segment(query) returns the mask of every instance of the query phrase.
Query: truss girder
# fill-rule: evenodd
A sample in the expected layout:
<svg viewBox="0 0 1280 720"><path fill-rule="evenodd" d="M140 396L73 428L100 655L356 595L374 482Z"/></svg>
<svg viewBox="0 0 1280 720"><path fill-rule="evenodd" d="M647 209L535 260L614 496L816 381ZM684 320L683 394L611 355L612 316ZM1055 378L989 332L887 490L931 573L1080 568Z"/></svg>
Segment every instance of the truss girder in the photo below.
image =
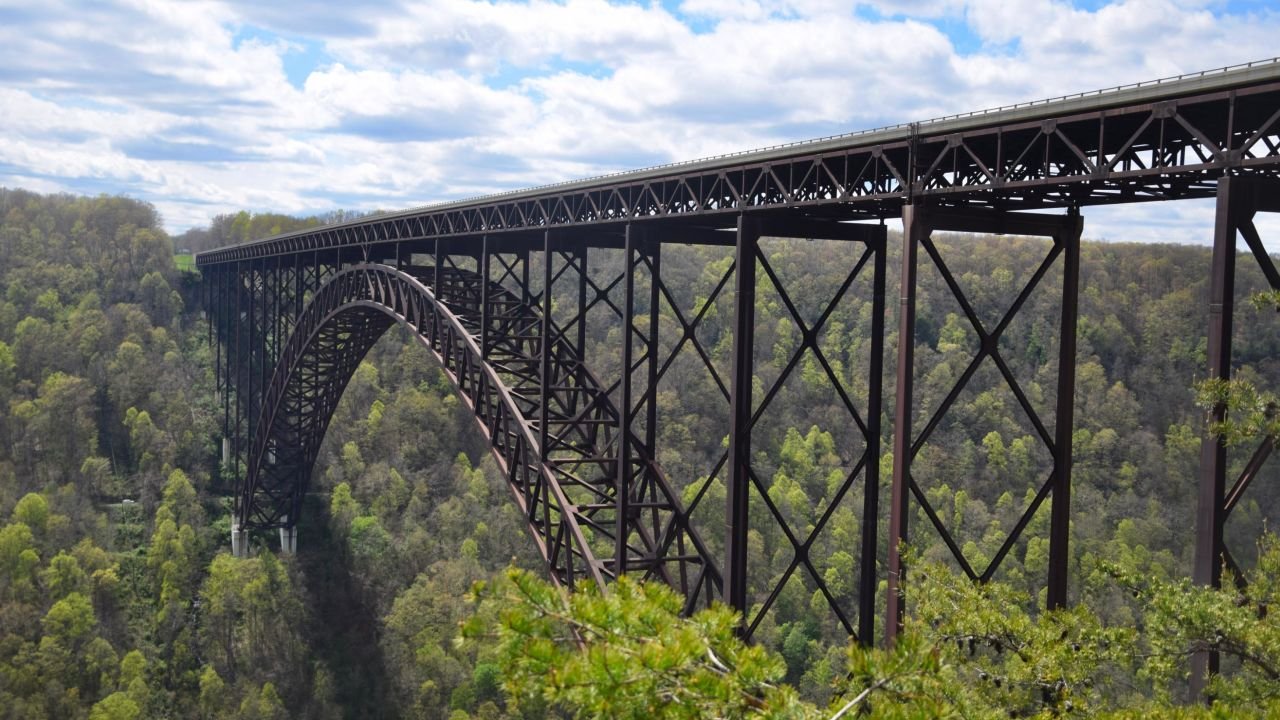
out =
<svg viewBox="0 0 1280 720"><path fill-rule="evenodd" d="M919 507L961 571L974 581L990 581L1045 500L1052 497L1046 604L1051 608L1063 607L1067 600L1069 513L1071 483L1079 271L1079 244L1083 221L1074 208L1065 216L946 210L907 206L903 214L904 227L899 337L912 340L899 342L889 534L887 635L891 640L900 628L904 606L899 589L906 570L900 550L908 538L908 521L912 504ZM975 569L946 524L936 512L912 471L913 462L981 365L990 359L1051 457L1053 467L987 566ZM994 326L983 322L932 240L935 231L982 233L1009 233L1048 237L1053 241L1045 257ZM976 352L947 395L918 431L914 426L915 403L914 390L917 278L922 249L979 340ZM1001 354L1000 338L1054 264L1061 266L1062 279L1055 419L1051 433Z"/></svg>
<svg viewBox="0 0 1280 720"><path fill-rule="evenodd" d="M795 575L812 584L837 622L860 643L870 644L873 635L876 591L877 523L881 413L884 289L886 233L884 226L798 223L793 227L740 216L732 272L734 276L733 350L730 382L725 394L731 408L727 451L710 476L714 477L722 466L727 470L725 602L742 613L743 635L752 636ZM769 493L769 485L753 457L753 438L804 358L813 358L843 412L842 421L847 419L864 448L828 497L816 503L817 516L812 524L789 521ZM758 246L762 236L793 237L802 234L811 238L828 237L860 244L862 251L846 272L842 283L826 299L817 317L809 320L792 299L792 292ZM870 279L873 299L870 368L866 379L868 404L865 413L859 411L818 341L822 330L856 279ZM864 532L858 549L859 573L856 617L838 602L810 551L858 479L862 480ZM796 326L802 341L792 349L777 377L762 385L755 373L757 289L776 294L786 318ZM792 557L784 571L763 584L763 596L754 604L748 590L750 512L752 502L762 503L773 526L781 531ZM713 378L719 379L705 354L702 358ZM700 492L690 504L690 511L704 497ZM763 395L752 399L757 384ZM722 278L713 296L726 285Z"/></svg>
<svg viewBox="0 0 1280 720"><path fill-rule="evenodd" d="M1208 378L1229 381L1234 375L1232 336L1237 298L1237 263L1253 260L1271 291L1280 292L1280 271L1265 247L1255 220L1259 213L1280 213L1280 181L1242 177L1227 177L1218 184L1213 256L1210 280L1208 351ZM1263 438L1252 451L1240 474L1228 485L1228 448L1224 439L1206 435L1201 447L1195 559L1192 579L1199 584L1220 588L1226 570L1238 584L1243 582L1240 568L1224 537L1226 522L1274 451L1274 438ZM1194 697L1205 692L1209 675L1219 670L1219 657L1213 647L1194 655L1191 677ZM1220 422L1226 418L1228 408L1223 404L1211 409L1209 421ZM1236 251L1242 237L1249 251L1247 255Z"/></svg>
<svg viewBox="0 0 1280 720"><path fill-rule="evenodd" d="M749 636L790 578L811 579L845 629L870 643L880 611L885 639L893 640L903 608L897 589L905 571L898 549L915 508L964 572L980 582L992 579L1040 510L1050 512L1047 604L1063 606L1067 593L1080 208L1092 205L1217 196L1218 205L1209 318L1209 377L1231 378L1237 240L1242 238L1270 288L1280 289L1280 271L1264 246L1256 214L1280 212L1280 71L1263 78L1233 87L1196 87L1143 102L1077 104L990 120L957 118L707 162L698 162L357 220L200 254L223 399L227 462L238 481L236 514L243 528L292 528L333 408L361 358L388 328L399 322L435 354L480 425L553 578L562 585L599 584L626 573L661 580L684 592L688 610L719 598L743 614L743 634ZM936 410L915 422L914 342L899 342L893 412L882 412L884 241L872 242L833 300L870 267L876 299L867 405L860 415L814 340L826 318L803 318L758 242L763 236L868 240L867 225L837 221L900 216L905 224L898 338L915 338L916 266L932 267L978 341L970 362ZM1035 478L1025 509L998 550L984 565L971 561L912 473L912 463L981 366L994 366L1053 468ZM788 525L753 467L752 432L802 355L813 358L868 447L811 529ZM686 503L655 461L659 384L681 375L686 364L705 374L729 410L728 445ZM1053 239L1047 255L1001 316L988 322L979 316L929 235L934 231L1039 235ZM1202 445L1194 580L1213 586L1239 571L1222 529L1274 452L1274 442L1263 441L1229 479L1226 447L1211 438ZM1000 337L1046 275L1062 272L1056 407L1040 416L1001 353ZM857 620L834 602L807 554L840 497L848 497L859 476L864 481ZM682 308L660 268L664 242L733 246L737 253L706 298ZM803 339L778 378L754 390L753 330L756 287L774 294ZM754 494L780 529L792 559L780 579L747 585L748 501ZM621 378L606 384L590 372L585 359L586 315L609 312L621 322ZM712 477L725 480L723 577L689 520L707 497ZM734 299L731 368L719 367L698 332L719 297ZM886 539L880 537L878 486L882 415L893 420L893 472ZM587 258L599 248L624 251L623 272L602 279L589 276ZM1207 651L1194 659L1193 684L1218 668ZM888 563L879 567L878 541L888 539ZM880 580L888 580L886 604L875 604ZM648 319L637 299L648 279ZM531 273L530 253L542 254L541 273ZM1066 216L1019 212L1065 207ZM671 341L659 342L659 315Z"/></svg>
<svg viewBox="0 0 1280 720"><path fill-rule="evenodd" d="M561 328L541 320L537 306L500 284L446 262L437 267L400 270L382 264L358 264L339 271L319 288L298 318L263 395L248 454L247 471L236 495L236 520L243 529L288 528L296 524L318 450L343 389L372 345L396 322L405 326L435 355L478 421L553 578L569 588L580 582L602 584L623 568L644 578L663 580L703 606L719 593L719 573L644 440L631 435L623 456L618 411ZM631 471L627 484L632 511L618 513L618 465L624 459Z"/></svg>
<svg viewBox="0 0 1280 720"><path fill-rule="evenodd" d="M200 266L278 255L415 240L710 216L790 209L844 217L889 217L907 203L1005 210L1076 206L1210 196L1223 173L1275 176L1280 170L1280 81L1250 87L1189 93L1185 96L992 124L969 123L963 130L947 131L948 123L911 124L896 132L853 135L836 147L818 142L810 152L800 143L794 154L774 153L769 158L669 166L666 170L624 175L372 218L295 233L247 245L201 253Z"/></svg>

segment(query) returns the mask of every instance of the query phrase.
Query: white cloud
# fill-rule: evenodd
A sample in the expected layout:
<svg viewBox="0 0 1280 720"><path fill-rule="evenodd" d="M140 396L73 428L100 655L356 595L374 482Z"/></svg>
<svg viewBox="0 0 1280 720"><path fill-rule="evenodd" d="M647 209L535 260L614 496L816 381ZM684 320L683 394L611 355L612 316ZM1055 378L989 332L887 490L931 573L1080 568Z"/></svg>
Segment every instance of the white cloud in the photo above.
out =
<svg viewBox="0 0 1280 720"><path fill-rule="evenodd" d="M305 95L317 105L330 113L335 123L357 119L381 118L449 136L460 134L483 134L511 129L522 115L530 115L534 109L532 101L516 92L492 89L473 79L468 79L451 71L430 74L415 72L390 72L383 70L352 71L340 64L331 68L311 74L305 84Z"/></svg>
<svg viewBox="0 0 1280 720"><path fill-rule="evenodd" d="M965 4L965 0L870 0L862 4L872 7L881 14L887 16L907 16L921 18L935 18L959 13L963 11Z"/></svg>
<svg viewBox="0 0 1280 720"><path fill-rule="evenodd" d="M118 140L150 136L182 124L184 119L174 114L122 107L82 107L68 106L38 97L28 92L0 87L0 126L7 135L20 135L25 137L55 135L67 136L105 135Z"/></svg>
<svg viewBox="0 0 1280 720"><path fill-rule="evenodd" d="M1170 76L1274 56L1274 34L1280 26L1280 16L1275 11L1252 17L1214 15L1204 2L1179 2L1175 0L1121 0L1090 13L1053 0L1025 0L1014 5L996 0L968 0L967 18L980 37L992 43L1017 43L1018 50L1002 73L1018 84L1020 90L1035 93L1037 87L1057 88L1064 92L1074 92Z"/></svg>
<svg viewBox="0 0 1280 720"><path fill-rule="evenodd" d="M680 5L680 11L687 15L698 16L717 19L757 20L767 17L771 12L769 8L755 0L683 0Z"/></svg>
<svg viewBox="0 0 1280 720"><path fill-rule="evenodd" d="M660 4L593 0L448 0L359 2L313 8L289 2L123 0L89 5L51 0L4 14L0 29L0 182L44 188L109 187L154 201L175 230L239 208L307 213L337 207L390 208L749 148L1107 86L1265 57L1272 53L1280 16L1270 9L1229 16L1217 2L1122 0L1090 12L1056 0L937 0L846 2L835 0L686 0L672 12ZM1148 232L1123 217L1158 218L1139 209L1101 212L1090 227L1110 236ZM1167 232L1204 222L1196 213L1177 211ZM299 79L296 63L319 47Z"/></svg>
<svg viewBox="0 0 1280 720"><path fill-rule="evenodd" d="M360 67L421 68L445 68L474 72L493 72L505 64L531 68L553 60L594 63L612 67L637 55L667 52L691 34L687 28L659 6L645 6L601 0L531 0L527 2L479 2L472 0L434 0L409 5L399 14L386 15L373 22L374 32L368 36L336 38L327 47L335 55Z"/></svg>
<svg viewBox="0 0 1280 720"><path fill-rule="evenodd" d="M0 175L0 187L21 188L37 193L50 194L70 192L70 188L59 182L37 177L14 175Z"/></svg>

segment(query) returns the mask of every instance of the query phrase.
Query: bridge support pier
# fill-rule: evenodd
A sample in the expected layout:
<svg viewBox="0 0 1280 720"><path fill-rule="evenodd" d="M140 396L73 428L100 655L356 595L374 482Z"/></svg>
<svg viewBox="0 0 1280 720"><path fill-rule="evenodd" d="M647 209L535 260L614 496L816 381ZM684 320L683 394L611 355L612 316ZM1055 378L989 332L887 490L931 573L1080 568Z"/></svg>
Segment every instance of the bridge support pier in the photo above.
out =
<svg viewBox="0 0 1280 720"><path fill-rule="evenodd" d="M1209 303L1208 362L1207 379L1230 380L1232 375L1232 340L1236 287L1237 237L1243 237L1271 289L1280 291L1280 273L1263 244L1253 219L1260 212L1280 213L1280 181L1267 178L1225 176L1218 181L1214 240ZM1223 440L1205 434L1201 448L1195 561L1193 582L1220 588L1224 565L1239 578L1239 568L1223 540L1226 519L1273 450L1273 442L1264 439L1229 490L1226 485L1227 449ZM1219 658L1217 652L1199 652L1192 659L1191 690L1193 698L1209 699L1204 696L1209 677L1219 671ZM1209 421L1218 423L1226 417L1227 408L1220 404L1211 410Z"/></svg>
<svg viewBox="0 0 1280 720"><path fill-rule="evenodd" d="M992 578L1046 498L1052 496L1046 605L1051 609L1065 606L1067 596L1070 487L1071 483L1079 271L1079 243L1083 223L1076 208L1063 217L1015 212L934 208L906 205L903 209L903 241L899 320L899 337L894 427L885 638L890 646L901 628L905 606L901 588L906 570L900 551L908 538L908 522L913 496L963 572L972 580L986 582ZM985 569L975 569L912 475L912 463L979 367L986 360L993 362L1050 453L1053 469ZM918 266L923 249L980 340L978 351L951 391L917 434L914 429L914 349ZM985 326L930 237L935 231L1038 236L1052 238L1053 244L1042 263L995 326ZM1000 352L1001 336L1060 255L1062 272L1057 394L1053 433L1046 428Z"/></svg>
<svg viewBox="0 0 1280 720"><path fill-rule="evenodd" d="M279 528L279 533L281 545L281 555L292 556L296 554L297 546L297 527L296 524Z"/></svg>
<svg viewBox="0 0 1280 720"><path fill-rule="evenodd" d="M739 215L735 241L733 355L729 390L730 430L726 460L726 553L724 601L742 614L742 633L749 638L778 600L791 578L812 583L845 630L861 644L870 644L874 631L880 438L880 415L886 228L881 224L846 223L827 219L772 215ZM768 434L767 418L774 400L786 391L788 379L804 358L811 358L820 369L855 431L853 444L865 443L860 456L826 502L815 507L817 518L809 527L788 520L769 497L769 479L753 463L753 437L758 429ZM817 314L803 310L761 246L762 238L835 241L859 247L860 256L847 267L844 281ZM839 302L858 280L871 284L872 304L865 412L859 409L825 354L819 339ZM852 506L851 491L861 479L863 528L858 576L846 580L859 588L856 606L836 599L809 551L843 501ZM755 308L762 292L776 299L802 337L781 374L765 383L755 375ZM782 529L793 556L789 567L777 580L749 582L748 549L752 502L757 502Z"/></svg>
<svg viewBox="0 0 1280 720"><path fill-rule="evenodd" d="M734 327L730 392L730 417L725 534L726 552L724 598L728 606L740 614L741 629L745 630L749 622L747 598L748 504L751 484L750 469L755 311L756 295L756 261L761 228L757 219L742 215L738 218L735 263Z"/></svg>
<svg viewBox="0 0 1280 720"><path fill-rule="evenodd" d="M247 530L243 529L238 523L233 523L231 533L232 556L239 558L248 558L248 535Z"/></svg>

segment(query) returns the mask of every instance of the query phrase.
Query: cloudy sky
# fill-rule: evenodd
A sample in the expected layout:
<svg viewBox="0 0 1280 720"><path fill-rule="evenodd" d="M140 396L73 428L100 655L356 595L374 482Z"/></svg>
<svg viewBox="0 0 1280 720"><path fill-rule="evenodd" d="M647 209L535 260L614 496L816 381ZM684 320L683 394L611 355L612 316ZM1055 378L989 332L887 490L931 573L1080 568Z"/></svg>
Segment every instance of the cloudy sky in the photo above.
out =
<svg viewBox="0 0 1280 720"><path fill-rule="evenodd" d="M243 209L307 214L335 209L394 209L1121 84L1280 55L1280 3L1276 0L871 0L657 0L642 3L601 0L392 0L208 2L201 0L0 0L0 186L80 193L121 193L154 202L173 233L205 223L215 214ZM1090 237L1207 241L1213 209L1201 202L1087 213Z"/></svg>

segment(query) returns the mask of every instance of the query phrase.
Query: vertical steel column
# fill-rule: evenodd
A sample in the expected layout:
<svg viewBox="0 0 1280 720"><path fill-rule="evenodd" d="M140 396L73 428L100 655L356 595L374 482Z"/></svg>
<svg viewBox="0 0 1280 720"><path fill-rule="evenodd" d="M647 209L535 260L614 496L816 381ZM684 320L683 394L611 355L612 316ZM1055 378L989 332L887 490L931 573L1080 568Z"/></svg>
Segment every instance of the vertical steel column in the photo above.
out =
<svg viewBox="0 0 1280 720"><path fill-rule="evenodd" d="M436 298L442 297L441 285L443 273L442 262L442 258L439 238L433 241L433 275L431 285L433 293ZM438 312L432 312L432 338L440 338L440 321ZM445 349L443 343L441 343L441 352L442 358L445 354Z"/></svg>
<svg viewBox="0 0 1280 720"><path fill-rule="evenodd" d="M215 341L214 318L214 285L209 275L211 270L206 267L201 278L201 298L206 324L206 340L211 346ZM218 372L215 360L215 393L218 388Z"/></svg>
<svg viewBox="0 0 1280 720"><path fill-rule="evenodd" d="M887 645L892 646L901 627L904 603L900 588L905 570L901 556L901 546L908 538L908 509L912 444L911 440L913 401L914 342L916 319L916 294L919 245L931 233L926 210L913 205L905 205L902 210L903 223L897 369L896 376L893 451L893 470L889 527L888 570L885 635Z"/></svg>
<svg viewBox="0 0 1280 720"><path fill-rule="evenodd" d="M542 466L541 473L543 520L545 532L550 543L555 543L551 520L551 501L552 491L548 483L550 455L549 410L551 385L555 382L551 366L551 348L553 341L552 305L553 265L552 232L547 229L544 233L544 248L542 311L539 348L539 458ZM565 518L560 518L563 535L561 552L565 553L565 578L570 591L575 587L572 563L572 539L564 526ZM549 556L554 556L554 550L549 549ZM561 512L568 511L562 507Z"/></svg>
<svg viewBox="0 0 1280 720"><path fill-rule="evenodd" d="M1210 296L1209 300L1208 379L1229 380L1231 375L1232 339L1234 308L1236 240L1240 208L1234 191L1239 179L1224 176L1218 183ZM1206 435L1202 441L1197 521L1196 552L1193 579L1196 584L1220 588L1223 557L1224 497L1226 465L1226 447L1223 439ZM1194 655L1192 661L1191 688L1193 697L1203 697L1209 676L1219 671L1218 653L1201 652ZM1211 411L1211 422L1220 422L1225 418L1226 406L1218 403Z"/></svg>
<svg viewBox="0 0 1280 720"><path fill-rule="evenodd" d="M287 314L291 299L286 293L289 289L291 276L290 269L285 267L283 256L277 256L276 281L276 295L274 302L276 336L273 353L272 374L274 375L275 361L278 361L282 354L281 347L287 338L288 327L287 322Z"/></svg>
<svg viewBox="0 0 1280 720"><path fill-rule="evenodd" d="M575 252L578 262L578 293L576 347L576 354L580 363L585 363L586 324L588 274L588 249L585 242Z"/></svg>
<svg viewBox="0 0 1280 720"><path fill-rule="evenodd" d="M1054 462L1047 590L1047 609L1056 609L1066 607L1069 563L1070 503L1072 468L1072 442L1074 426L1074 410L1080 252L1082 222L1077 208L1070 208L1066 225L1053 239L1063 247L1063 274L1058 375Z"/></svg>
<svg viewBox="0 0 1280 720"><path fill-rule="evenodd" d="M231 393L238 392L237 379L233 377L233 364L232 355L234 340L231 334L234 328L238 326L239 318L234 308L238 307L238 295L234 291L235 273L230 263L219 265L218 291L219 297L219 335L218 340L223 410L222 462L220 473L224 470L232 475L232 487L234 488L234 474L232 470L232 459L234 455L233 398Z"/></svg>
<svg viewBox="0 0 1280 720"><path fill-rule="evenodd" d="M255 321L252 327L250 364L251 372L255 369L253 365L253 352L257 353L257 362L255 378L255 391L250 397L250 413L248 417L248 425L249 431L246 436L246 450L250 449L255 428L258 424L261 401L265 386L264 377L266 361L267 341L270 332L267 314L269 293L267 287L268 278L267 258L258 260L253 286L254 292L251 299L255 306Z"/></svg>
<svg viewBox="0 0 1280 720"><path fill-rule="evenodd" d="M530 248L526 245L521 248L519 252L519 260L521 267L520 289L522 304L530 305L532 296L530 289L531 276L530 261Z"/></svg>
<svg viewBox="0 0 1280 720"><path fill-rule="evenodd" d="M241 423L241 395L244 391L244 378L241 370L244 347L242 340L246 324L242 315L243 311L244 279L242 263L238 261L235 268L235 283L236 309L234 319L235 338L234 367L234 423L232 437L233 472L238 486L240 481Z"/></svg>
<svg viewBox="0 0 1280 720"><path fill-rule="evenodd" d="M317 250L312 253L312 259L310 264L312 272L311 282L310 286L314 294L323 284L323 263L319 251ZM298 307L298 316L300 317L304 307L301 303Z"/></svg>
<svg viewBox="0 0 1280 720"><path fill-rule="evenodd" d="M263 258L258 262L257 294L256 300L258 316L253 339L253 347L257 352L256 383L256 392L251 399L252 403L250 419L251 427L256 428L260 419L259 415L267 381L268 344L271 332L269 313L272 291L269 286L270 276L267 258ZM251 449L254 432L247 434L246 450Z"/></svg>
<svg viewBox="0 0 1280 720"><path fill-rule="evenodd" d="M740 614L740 629L745 629L747 605L747 567L748 507L750 488L751 427L756 283L756 270L760 224L758 219L740 215L737 224L734 329L730 403L731 423L729 439L728 486L726 509L726 543L725 600L729 606Z"/></svg>
<svg viewBox="0 0 1280 720"><path fill-rule="evenodd" d="M588 261L588 250L584 241L581 246L573 251L577 262L577 302L575 344L573 351L577 359L579 367L585 366L586 360L585 354L586 334L587 293L588 279L587 271ZM582 393L571 391L567 398L570 413L575 414L579 411L580 403L584 406L588 401ZM592 426L587 432L594 439L599 428Z"/></svg>
<svg viewBox="0 0 1280 720"><path fill-rule="evenodd" d="M231 433L231 471L236 492L233 507L231 534L232 554L237 557L247 557L247 531L242 528L249 505L243 484L244 480L240 469L241 435L240 427L241 411L240 395L244 390L244 378L241 374L242 338L246 323L242 319L241 312L244 278L241 266L241 262L237 261L232 272L235 298L235 311L232 324L235 333L234 346L234 355L230 355L228 369L235 371L234 381L228 376L228 392L234 394L234 425Z"/></svg>
<svg viewBox="0 0 1280 720"><path fill-rule="evenodd" d="M223 372L224 438L228 463L234 452L233 403L232 393L239 389L234 386L232 353L235 341L232 335L233 328L238 327L238 295L234 291L234 284L235 273L232 267L224 264L221 268L220 288L223 330L220 342L222 359L221 363Z"/></svg>
<svg viewBox="0 0 1280 720"><path fill-rule="evenodd" d="M482 245L480 263L481 286L480 291L480 334L481 356L487 362L490 354L490 337L491 313L489 297L491 262L491 245L489 235L482 236Z"/></svg>
<svg viewBox="0 0 1280 720"><path fill-rule="evenodd" d="M259 414L261 407L261 399L265 392L265 376L271 331L269 314L272 292L268 259L264 258L259 261L258 311L259 317L254 339L254 347L258 350L257 375L257 391L255 395L251 418L254 428L259 424ZM247 446L251 447L253 434L249 433Z"/></svg>
<svg viewBox="0 0 1280 720"><path fill-rule="evenodd" d="M294 287L293 318L290 324L291 335L302 313L304 306L305 285L304 280L305 271L302 262L302 253L294 254Z"/></svg>
<svg viewBox="0 0 1280 720"><path fill-rule="evenodd" d="M647 412L645 440L650 457L655 457L657 417L658 354L660 289L660 276L661 272L660 259L661 243L651 242L646 238L646 243L650 256L650 287L649 310L650 317L647 344L647 357L648 367L646 391Z"/></svg>
<svg viewBox="0 0 1280 720"><path fill-rule="evenodd" d="M859 617L858 640L864 646L871 646L874 636L876 591L878 586L877 569L877 544L879 509L879 460L881 452L881 427L883 382L883 356L885 313L885 286L887 239L882 225L877 245L873 249L873 302L871 336L871 357L869 362L866 452L863 519L859 587Z"/></svg>
<svg viewBox="0 0 1280 720"><path fill-rule="evenodd" d="M225 293L221 292L221 287L224 282L222 270L211 267L206 272L205 280L209 286L210 302L209 316L211 329L210 334L210 342L213 347L215 355L215 389L220 392L224 390L223 385L223 371L222 366L224 335L221 330L225 315L223 311L224 297Z"/></svg>
<svg viewBox="0 0 1280 720"><path fill-rule="evenodd" d="M650 272L649 325L645 339L646 386L645 393L641 402L645 407L644 417L645 425L644 443L646 457L656 458L657 392L659 362L658 357L660 282L660 244L651 240L646 234L638 250L642 254L648 251ZM640 500L647 501L656 500L658 491L655 483L647 482L648 494ZM689 579L686 573L686 563L680 563L680 587L687 588ZM640 473L654 473L650 467L642 467ZM656 520L657 514L651 510L649 515ZM659 561L657 552L652 559L655 563ZM640 256L636 257L638 268ZM638 516L638 511L632 510Z"/></svg>
<svg viewBox="0 0 1280 720"><path fill-rule="evenodd" d="M258 389L255 376L254 353L257 345L259 300L257 290L258 274L256 261L250 260L248 264L248 321L245 325L246 331L246 353L245 357L248 391L245 397L246 403L244 418L245 436L244 448L248 450L256 423L255 410L256 412L255 393Z"/></svg>
<svg viewBox="0 0 1280 720"><path fill-rule="evenodd" d="M553 382L550 359L552 339L552 324L551 319L552 303L553 267L552 234L550 230L544 232L544 249L542 311L539 348L539 446L540 458L545 462L548 458L550 386Z"/></svg>
<svg viewBox="0 0 1280 720"><path fill-rule="evenodd" d="M282 303L283 283L284 274L282 264L284 258L278 254L275 258L275 267L272 273L272 287L269 295L270 299L271 323L272 332L270 354L271 361L266 376L269 381L275 365L275 361L279 356L282 314L279 309Z"/></svg>
<svg viewBox="0 0 1280 720"><path fill-rule="evenodd" d="M634 334L635 296L635 278L639 229L629 222L625 227L624 248L624 300L622 370L619 409L619 444L616 480L615 502L616 506L615 525L615 571L618 578L627 572L627 548L628 522L631 510L630 505L632 467L631 462L632 451L631 432L633 421L633 388L632 377L634 358L633 338Z"/></svg>

